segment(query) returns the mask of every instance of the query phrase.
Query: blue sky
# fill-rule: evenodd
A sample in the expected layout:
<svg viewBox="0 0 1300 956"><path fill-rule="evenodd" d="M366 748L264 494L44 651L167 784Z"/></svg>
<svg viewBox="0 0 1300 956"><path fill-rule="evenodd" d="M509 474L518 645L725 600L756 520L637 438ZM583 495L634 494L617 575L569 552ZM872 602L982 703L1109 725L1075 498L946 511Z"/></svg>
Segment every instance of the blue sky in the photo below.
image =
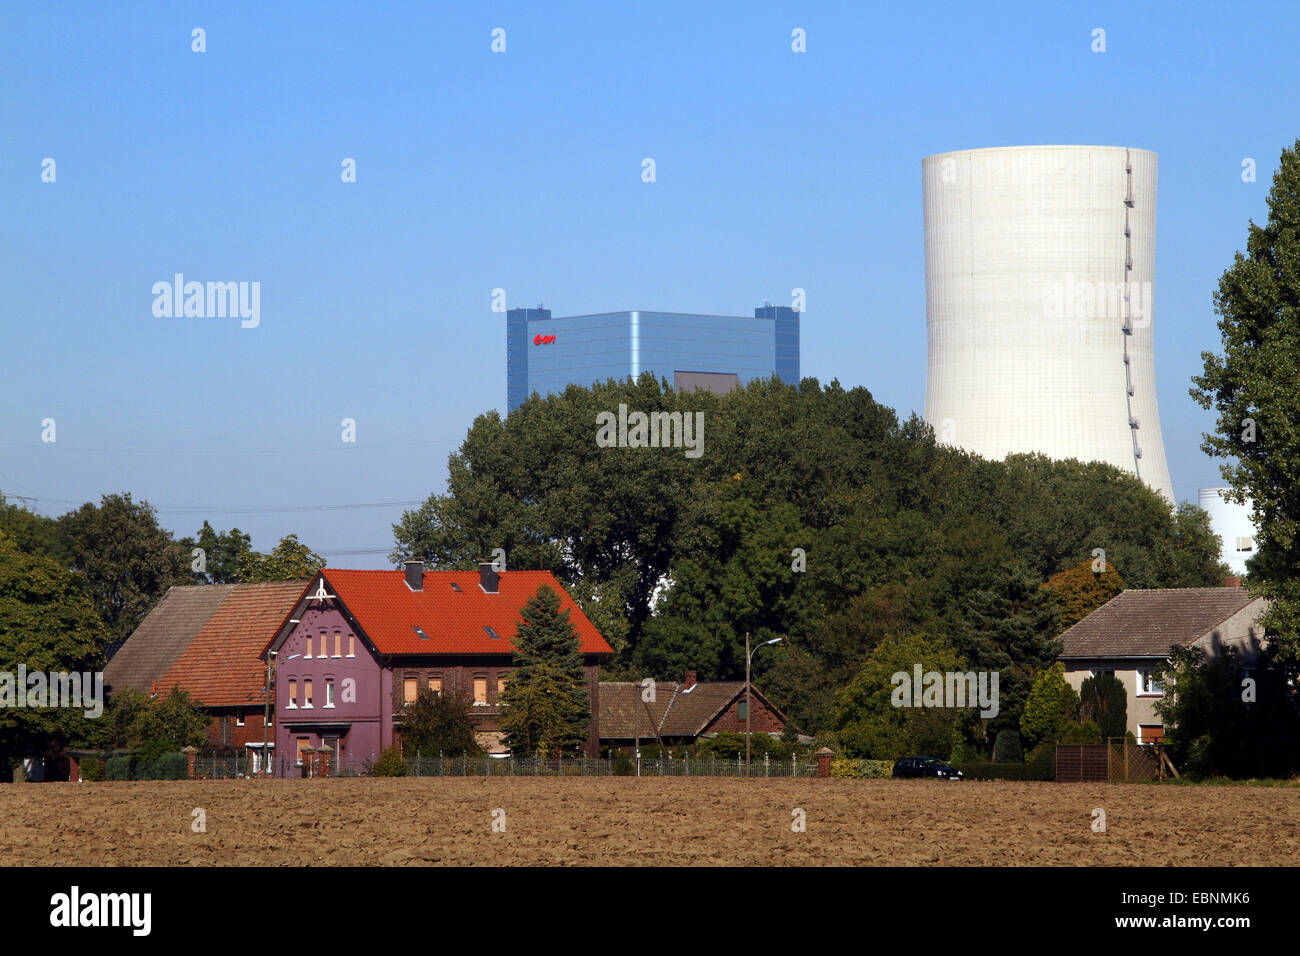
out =
<svg viewBox="0 0 1300 956"><path fill-rule="evenodd" d="M261 551L292 531L337 566L384 567L400 507L298 512L267 509L419 500L445 487L446 461L478 413L505 405L504 316L490 311L492 289L505 288L509 305L545 304L559 315L627 309L742 314L803 287L802 374L864 387L903 416L923 408L926 344L920 165L926 154L985 146L1064 143L1132 146L1159 153L1155 338L1162 431L1179 499L1222 480L1197 446L1213 420L1186 395L1202 350L1219 348L1210 295L1253 219L1261 221L1277 155L1300 135L1300 21L1295 4L996 4L741 4L284 4L7 4L0 8L0 304L5 376L0 391L0 492L39 498L34 509L49 515L124 489L157 505L163 525L186 535L208 520L248 531ZM154 317L152 285L179 272L194 280L261 282L260 325L245 330L237 319ZM656 159L657 182L641 182L642 158ZM341 442L341 419L356 420L356 443ZM793 29L806 30L807 53L791 52ZM357 182L341 182L343 159L356 159ZM1257 182L1240 179L1245 157L1257 160ZM205 30L206 53L191 51L193 28ZM492 52L492 29L505 29L506 52ZM1096 27L1106 29L1106 53L1091 52ZM45 418L56 420L56 442L40 441ZM55 183L41 182L44 158L55 159Z"/></svg>

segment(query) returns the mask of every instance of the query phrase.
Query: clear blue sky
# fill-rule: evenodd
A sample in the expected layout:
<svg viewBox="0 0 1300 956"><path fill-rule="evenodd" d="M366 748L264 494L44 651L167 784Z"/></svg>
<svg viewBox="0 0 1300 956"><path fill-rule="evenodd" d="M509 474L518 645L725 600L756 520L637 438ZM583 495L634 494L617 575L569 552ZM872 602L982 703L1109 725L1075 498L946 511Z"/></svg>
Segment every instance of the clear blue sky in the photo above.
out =
<svg viewBox="0 0 1300 956"><path fill-rule="evenodd" d="M0 404L0 491L37 498L46 515L118 490L152 501L178 536L204 520L249 531L261 551L292 531L338 566L387 567L384 555L338 555L350 549L389 549L400 508L268 513L265 508L420 500L444 488L447 459L479 412L505 406L504 317L490 310L492 288L505 288L510 305L546 304L560 315L633 308L740 315L803 287L802 374L864 387L904 416L923 407L926 346L920 159L945 150L1020 144L1122 144L1159 153L1155 339L1162 428L1178 497L1222 481L1197 445L1212 421L1186 394L1202 350L1219 347L1210 294L1264 203L1280 150L1300 136L1297 4L932 4L588 3L288 4L273 13L251 3L4 4L0 11L0 313L4 357ZM261 321L154 318L152 285L180 271L187 279L261 282ZM340 442L342 418L357 420L357 444ZM642 158L656 159L657 183L641 182ZM340 181L343 158L356 159L357 183ZM1244 157L1257 160L1257 182L1241 182ZM56 419L57 442L40 442L44 418ZM506 53L491 52L492 29L506 30ZM806 30L807 53L791 52L793 29ZM206 30L206 53L191 52L193 28ZM1106 29L1106 53L1091 52L1095 27ZM56 160L56 182L40 181L45 157Z"/></svg>

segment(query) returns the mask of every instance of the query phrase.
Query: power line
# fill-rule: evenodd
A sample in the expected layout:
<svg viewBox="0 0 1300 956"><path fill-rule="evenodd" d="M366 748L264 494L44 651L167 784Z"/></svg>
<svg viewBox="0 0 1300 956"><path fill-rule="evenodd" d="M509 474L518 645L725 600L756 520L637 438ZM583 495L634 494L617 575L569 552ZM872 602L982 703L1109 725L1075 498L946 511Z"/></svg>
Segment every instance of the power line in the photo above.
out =
<svg viewBox="0 0 1300 956"><path fill-rule="evenodd" d="M186 515L260 515L265 514L319 512L415 507L423 504L424 500L338 504L334 505L252 506L225 507L192 505L152 505L158 513ZM80 505L88 502L82 500L13 495L4 494L4 498L34 503L39 502L47 504Z"/></svg>
<svg viewBox="0 0 1300 956"><path fill-rule="evenodd" d="M177 455L259 455L300 454L357 449L401 448L456 443L464 439L435 439L393 443L371 443L341 442L337 445L311 448L241 449L220 449L216 448L188 449L109 448L70 446L57 442L0 442L0 447L30 448L34 445L64 451L115 454L115 453Z"/></svg>

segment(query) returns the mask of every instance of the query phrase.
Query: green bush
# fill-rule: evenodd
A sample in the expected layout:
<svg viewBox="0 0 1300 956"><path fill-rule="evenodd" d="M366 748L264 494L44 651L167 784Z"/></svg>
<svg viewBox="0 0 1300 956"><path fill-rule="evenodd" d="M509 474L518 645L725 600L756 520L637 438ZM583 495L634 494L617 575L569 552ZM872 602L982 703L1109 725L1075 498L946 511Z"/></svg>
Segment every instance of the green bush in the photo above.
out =
<svg viewBox="0 0 1300 956"><path fill-rule="evenodd" d="M893 762L885 760L841 758L832 759L830 775L835 778L862 779L875 779L888 778L892 776Z"/></svg>
<svg viewBox="0 0 1300 956"><path fill-rule="evenodd" d="M1013 729L1008 728L999 731L995 739L993 755L993 763L1016 763L1023 762L1023 752L1019 732Z"/></svg>
<svg viewBox="0 0 1300 956"><path fill-rule="evenodd" d="M108 757L105 768L105 778L110 781L126 781L132 779L132 757L127 756Z"/></svg>
<svg viewBox="0 0 1300 956"><path fill-rule="evenodd" d="M105 777L104 761L100 758L94 757L89 757L79 764L79 779L83 781L94 782L103 781Z"/></svg>
<svg viewBox="0 0 1300 956"><path fill-rule="evenodd" d="M399 749L395 747L389 747L380 754L372 769L372 775L376 777L399 777L406 776L407 772L406 764Z"/></svg>
<svg viewBox="0 0 1300 956"><path fill-rule="evenodd" d="M1101 731L1096 723L1089 721L1082 724L1071 724L1067 725L1058 742L1064 744L1102 744Z"/></svg>
<svg viewBox="0 0 1300 956"><path fill-rule="evenodd" d="M1025 764L1034 770L1035 774L1029 779L1055 780L1055 762L1056 744L1045 741L1034 748Z"/></svg>
<svg viewBox="0 0 1300 956"><path fill-rule="evenodd" d="M134 779L141 780L180 780L188 778L188 760L185 754L177 752L164 754L154 760L146 761L141 761L134 774Z"/></svg>
<svg viewBox="0 0 1300 956"><path fill-rule="evenodd" d="M627 754L620 751L616 755L613 762L613 774L619 776L629 776L634 774L636 769L633 761Z"/></svg>

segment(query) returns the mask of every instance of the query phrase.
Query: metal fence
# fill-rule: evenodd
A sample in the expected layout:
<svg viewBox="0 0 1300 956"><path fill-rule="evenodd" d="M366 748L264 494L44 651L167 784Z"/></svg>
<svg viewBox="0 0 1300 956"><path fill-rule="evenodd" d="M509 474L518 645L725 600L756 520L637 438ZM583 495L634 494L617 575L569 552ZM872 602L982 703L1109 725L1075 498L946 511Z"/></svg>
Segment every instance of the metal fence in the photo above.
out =
<svg viewBox="0 0 1300 956"><path fill-rule="evenodd" d="M691 757L619 760L616 756L603 757L529 758L476 756L472 757L428 756L420 754L404 759L406 776L656 776L745 777L744 758ZM753 758L749 775L755 777L810 777L816 775L816 760L795 757L790 759ZM333 776L363 776L373 773L373 761L347 758L333 772Z"/></svg>
<svg viewBox="0 0 1300 956"><path fill-rule="evenodd" d="M230 756L206 756L200 755L195 758L194 773L200 779L230 779L254 776L255 770L249 754L245 752Z"/></svg>

